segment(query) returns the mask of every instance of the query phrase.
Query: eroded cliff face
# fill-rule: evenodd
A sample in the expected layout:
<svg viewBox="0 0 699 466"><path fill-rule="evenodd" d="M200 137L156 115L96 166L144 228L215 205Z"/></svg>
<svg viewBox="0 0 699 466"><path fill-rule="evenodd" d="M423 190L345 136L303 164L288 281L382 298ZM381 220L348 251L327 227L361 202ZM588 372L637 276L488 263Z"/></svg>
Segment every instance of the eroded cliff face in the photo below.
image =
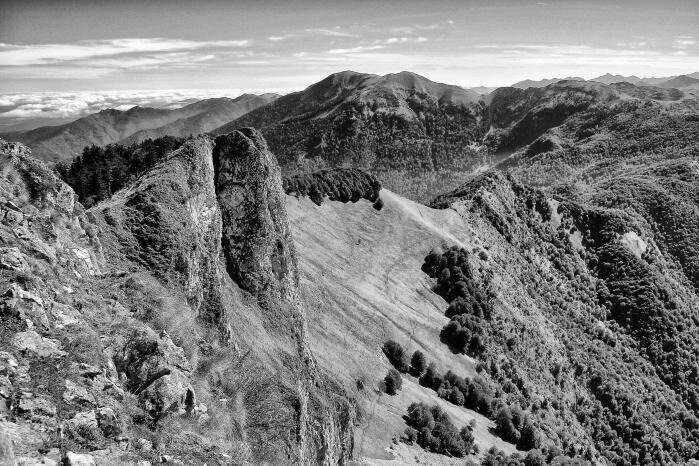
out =
<svg viewBox="0 0 699 466"><path fill-rule="evenodd" d="M0 231L0 288L8 290L3 296L0 353L0 436L12 446L6 457L24 461L64 461L68 464L159 462L164 461L191 464L269 463L342 464L351 456L354 406L340 388L318 371L306 340L304 312L297 288L298 274L278 167L262 138L253 130L241 130L213 141L206 137L194 138L127 188L86 212L68 187L20 145L4 144L0 148L2 167Z"/></svg>
<svg viewBox="0 0 699 466"><path fill-rule="evenodd" d="M261 134L254 129L245 128L216 138L213 152L215 183L223 224L222 238L223 250L229 275L238 285L256 297L263 310L264 327L279 341L288 341L287 351L291 353L285 364L297 378L299 452L296 462L330 464L343 463L352 454L352 429L355 408L338 385L332 383L319 373L309 348L303 307L299 297L297 259L290 228L279 166Z"/></svg>
<svg viewBox="0 0 699 466"><path fill-rule="evenodd" d="M208 323L217 324L221 322L220 274L218 257L220 252L221 219L213 184L214 171L211 157L212 143L208 138L195 138L187 143L164 163L159 164L130 187L117 193L110 199L93 208L92 212L105 220L104 229L117 247L111 248L113 260L123 260L143 265L167 283L177 287L183 291L189 304L198 316Z"/></svg>
<svg viewBox="0 0 699 466"><path fill-rule="evenodd" d="M222 213L224 227L222 239L229 275L244 289L257 296L264 308L279 305L282 301L293 302L298 300L298 274L295 253L288 222L279 166L260 133L250 127L216 138L213 155L216 173L215 186Z"/></svg>

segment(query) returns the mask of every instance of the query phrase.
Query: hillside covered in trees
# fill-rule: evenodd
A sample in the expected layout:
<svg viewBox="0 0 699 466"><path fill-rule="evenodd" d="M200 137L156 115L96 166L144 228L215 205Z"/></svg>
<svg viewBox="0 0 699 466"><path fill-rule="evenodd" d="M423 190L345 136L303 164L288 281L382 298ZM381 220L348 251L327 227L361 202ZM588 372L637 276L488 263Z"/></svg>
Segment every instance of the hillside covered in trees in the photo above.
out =
<svg viewBox="0 0 699 466"><path fill-rule="evenodd" d="M371 171L388 188L411 199L427 202L437 195L455 188L470 178L473 171L488 168L518 152L539 153L560 148L568 142L558 138L556 128L567 125L576 128L574 142L595 135L597 127L616 115L628 115L627 126L633 126L635 109L646 109L647 113L668 115L675 118L696 111L696 96L679 90L622 83L608 85L596 82L562 80L541 88L499 88L484 98L459 87L436 83L416 74L405 72L380 76L350 72L334 74L300 92L287 95L215 130L212 134L222 134L235 128L250 126L261 128L286 173L306 172L335 167L353 167ZM633 131L616 126L609 128L615 139L633 140Z"/></svg>

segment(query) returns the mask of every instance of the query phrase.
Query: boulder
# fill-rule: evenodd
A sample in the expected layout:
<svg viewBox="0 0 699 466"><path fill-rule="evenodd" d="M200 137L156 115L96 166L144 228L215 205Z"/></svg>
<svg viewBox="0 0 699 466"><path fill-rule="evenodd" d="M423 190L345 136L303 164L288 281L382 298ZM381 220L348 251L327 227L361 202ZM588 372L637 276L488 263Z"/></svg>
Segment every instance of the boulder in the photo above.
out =
<svg viewBox="0 0 699 466"><path fill-rule="evenodd" d="M64 460L64 466L96 466L95 460L93 456L88 454L80 454L69 451L67 451Z"/></svg>
<svg viewBox="0 0 699 466"><path fill-rule="evenodd" d="M79 433L82 435L86 432L95 432L98 428L98 422L94 410L82 412L76 413L73 417L66 422L66 427L69 429Z"/></svg>
<svg viewBox="0 0 699 466"><path fill-rule="evenodd" d="M16 333L12 340L15 347L17 347L22 353L32 353L39 357L48 358L57 358L65 356L66 352L61 350L61 346L58 341L40 336L36 331L32 330Z"/></svg>
<svg viewBox="0 0 699 466"><path fill-rule="evenodd" d="M80 385L74 382L69 379L66 379L65 382L66 389L63 393L63 400L68 403L87 404L94 405L94 398L90 394L87 389Z"/></svg>
<svg viewBox="0 0 699 466"><path fill-rule="evenodd" d="M0 268L24 272L29 271L29 266L24 256L17 247L0 247Z"/></svg>
<svg viewBox="0 0 699 466"><path fill-rule="evenodd" d="M174 344L168 334L164 331L157 334L150 329L139 329L133 331L126 340L124 345L115 356L115 362L118 371L126 374L128 387L131 392L138 396L142 406L156 419L167 413L191 411L195 404L195 392L189 381L188 376L191 371L191 367L181 348Z"/></svg>
<svg viewBox="0 0 699 466"><path fill-rule="evenodd" d="M99 428L101 429L105 437L110 438L118 436L122 431L120 423L113 409L109 407L102 407L97 410L97 420Z"/></svg>

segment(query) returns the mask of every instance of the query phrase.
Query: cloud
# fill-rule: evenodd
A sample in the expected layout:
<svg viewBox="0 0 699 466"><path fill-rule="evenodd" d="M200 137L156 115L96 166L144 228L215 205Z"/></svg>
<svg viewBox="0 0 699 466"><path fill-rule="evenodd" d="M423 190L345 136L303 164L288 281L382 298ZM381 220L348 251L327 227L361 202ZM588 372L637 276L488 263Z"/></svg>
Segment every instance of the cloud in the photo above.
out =
<svg viewBox="0 0 699 466"><path fill-rule="evenodd" d="M267 37L268 40L273 42L277 42L286 40L296 36L293 34L286 34L288 35L275 36L271 36Z"/></svg>
<svg viewBox="0 0 699 466"><path fill-rule="evenodd" d="M444 29L452 27L455 23L452 19L444 22L427 24L417 24L393 27L389 29L392 33L397 34L414 34L420 31L432 31Z"/></svg>
<svg viewBox="0 0 699 466"><path fill-rule="evenodd" d="M358 35L351 33L343 31L338 27L332 29L324 28L309 28L304 30L305 33L320 35L336 37L358 37Z"/></svg>
<svg viewBox="0 0 699 466"><path fill-rule="evenodd" d="M415 43L421 43L429 41L426 37L421 36L417 37L391 37L387 39L377 40L373 43L390 45L392 44Z"/></svg>
<svg viewBox="0 0 699 466"><path fill-rule="evenodd" d="M252 43L248 40L208 41L195 41L178 39L156 38L123 38L119 39L97 40L58 44L35 44L21 45L0 43L0 66L24 66L53 64L64 62L77 61L100 57L113 57L131 54L139 54L163 52L189 51L207 49L223 49L245 47Z"/></svg>
<svg viewBox="0 0 699 466"><path fill-rule="evenodd" d="M350 48L338 49L332 49L327 51L328 54L352 54L381 49L386 47L383 45L372 45L370 46L358 46Z"/></svg>
<svg viewBox="0 0 699 466"><path fill-rule="evenodd" d="M147 106L163 108L176 108L200 100L215 97L235 97L247 91L242 89L192 89L190 90L161 90L157 91L147 90L114 91L96 92L50 92L5 94L0 96L0 107L7 110L0 112L0 127L15 124L25 120L39 119L46 120L54 119L58 120L75 119L108 108L127 110L135 106Z"/></svg>
<svg viewBox="0 0 699 466"><path fill-rule="evenodd" d="M678 49L684 49L689 48L697 44L695 37L690 35L677 35L674 40L673 48Z"/></svg>

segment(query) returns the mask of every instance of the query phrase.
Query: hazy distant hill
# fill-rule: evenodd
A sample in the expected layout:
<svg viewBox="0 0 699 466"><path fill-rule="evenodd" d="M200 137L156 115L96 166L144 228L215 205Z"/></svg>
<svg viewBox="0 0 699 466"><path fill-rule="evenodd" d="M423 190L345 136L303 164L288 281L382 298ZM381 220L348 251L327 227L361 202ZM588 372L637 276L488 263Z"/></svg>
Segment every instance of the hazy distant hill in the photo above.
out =
<svg viewBox="0 0 699 466"><path fill-rule="evenodd" d="M686 75L681 75L658 84L657 85L658 87L669 88L674 88L679 89L695 87L699 84L699 79Z"/></svg>
<svg viewBox="0 0 699 466"><path fill-rule="evenodd" d="M179 119L158 128L140 130L119 142L126 144L137 143L149 138L154 139L165 135L179 137L201 134L212 130L278 98L278 94L266 94L260 95L244 94L234 99L224 98L209 99L192 104L201 110L201 112L189 117Z"/></svg>
<svg viewBox="0 0 699 466"><path fill-rule="evenodd" d="M100 146L120 141L142 131L152 131L155 136L165 135L172 131L180 135L198 134L202 128L210 129L224 121L235 118L252 109L269 102L274 96L270 95L262 96L244 95L236 99L217 98L193 103L178 109L162 109L143 107L134 107L125 111L107 109L63 125L42 127L23 132L16 132L3 135L5 139L22 142L30 147L34 156L49 162L68 161L81 153L84 147L92 144ZM149 137L145 132L134 138L140 140ZM208 119L212 121L211 125L207 124Z"/></svg>
<svg viewBox="0 0 699 466"><path fill-rule="evenodd" d="M491 92L496 89L497 89L497 87L479 86L475 87L470 87L467 89L475 92L479 94L487 94Z"/></svg>
<svg viewBox="0 0 699 466"><path fill-rule="evenodd" d="M642 79L636 76L631 76L613 75L609 73L605 74L589 80L599 82L605 84L612 84L620 82L628 82L634 84L646 84Z"/></svg>
<svg viewBox="0 0 699 466"><path fill-rule="evenodd" d="M511 85L510 87L525 89L531 87L542 87L562 81L570 80L575 81L584 81L584 78L576 77L567 77L565 78L555 78L536 80L532 80L528 79L520 81Z"/></svg>

